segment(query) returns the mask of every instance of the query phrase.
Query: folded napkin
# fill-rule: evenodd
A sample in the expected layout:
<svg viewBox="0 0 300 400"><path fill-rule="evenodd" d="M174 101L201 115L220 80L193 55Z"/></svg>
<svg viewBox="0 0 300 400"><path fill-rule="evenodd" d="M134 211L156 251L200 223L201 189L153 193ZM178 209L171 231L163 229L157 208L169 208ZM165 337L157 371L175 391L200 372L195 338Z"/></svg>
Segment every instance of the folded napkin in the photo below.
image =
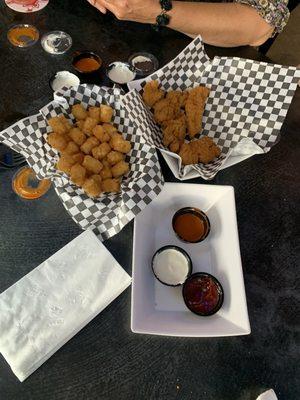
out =
<svg viewBox="0 0 300 400"><path fill-rule="evenodd" d="M0 295L0 351L19 380L23 381L40 366L63 345L89 322L130 285L131 279L97 238L92 231L87 230Z"/></svg>
<svg viewBox="0 0 300 400"><path fill-rule="evenodd" d="M261 394L257 399L258 400L278 400L278 399L274 391L272 390L274 389L271 389Z"/></svg>

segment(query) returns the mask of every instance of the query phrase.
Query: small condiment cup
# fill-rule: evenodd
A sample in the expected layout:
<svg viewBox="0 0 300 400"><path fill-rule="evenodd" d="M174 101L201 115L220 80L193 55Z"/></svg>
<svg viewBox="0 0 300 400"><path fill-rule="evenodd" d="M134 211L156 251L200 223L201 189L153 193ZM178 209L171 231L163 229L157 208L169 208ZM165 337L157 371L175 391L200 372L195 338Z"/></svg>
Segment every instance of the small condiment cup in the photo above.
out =
<svg viewBox="0 0 300 400"><path fill-rule="evenodd" d="M118 85L125 85L130 82L134 80L136 77L136 72L132 66L128 63L120 61L117 61L113 62L107 67L106 74L110 81ZM119 80L113 78L111 73L115 68L115 70L119 69L120 71L125 70L129 70L132 74L131 78L127 79L123 79L122 82L120 78Z"/></svg>
<svg viewBox="0 0 300 400"><path fill-rule="evenodd" d="M185 281L192 273L192 261L190 257L185 250L177 246L171 245L167 245L157 250L154 255L152 259L151 264L152 271L156 279L161 283L167 286L171 286L174 287L182 285ZM184 257L186 261L187 265L187 272L183 277L180 282L172 284L167 282L163 280L161 276L158 275L158 271L156 271L155 266L155 261L157 257L158 257L164 252L168 251L169 250L173 251L175 252L175 256L176 252ZM176 264L175 262L174 265ZM167 269L167 264L166 267ZM174 273L174 268L173 271Z"/></svg>
<svg viewBox="0 0 300 400"><path fill-rule="evenodd" d="M193 207L184 207L175 213L172 219L172 226L175 233L178 238L182 241L188 243L199 243L206 239L210 232L210 222L207 216L204 212L197 208ZM184 215L189 215L195 217L193 218L198 218L201 223L199 226L199 228L203 227L202 232L202 236L200 230L198 237L194 240L188 240L187 237L184 237L182 230L185 230L181 228L179 233L179 228L177 225L179 220L177 219L186 216ZM185 221L185 223L190 222L190 224L187 228L190 235L192 227L191 225L191 221ZM194 227L195 230L198 227Z"/></svg>
<svg viewBox="0 0 300 400"><path fill-rule="evenodd" d="M17 195L23 199L29 200L33 200L38 199L44 195L49 190L51 185L51 181L47 179L39 180L37 179L36 175L32 169L28 166L24 166L15 173L12 180L12 187L14 191Z"/></svg>
<svg viewBox="0 0 300 400"><path fill-rule="evenodd" d="M90 74L94 73L100 69L102 65L102 59L96 53L89 51L84 51L80 52L76 52L73 58L72 63L73 68L78 72L82 74ZM96 60L99 65L97 68L87 71L82 70L77 67L76 68L76 63L81 60L83 60L84 59L91 59Z"/></svg>
<svg viewBox="0 0 300 400"><path fill-rule="evenodd" d="M143 77L151 74L157 70L159 66L158 60L157 59L153 54L145 52L138 52L140 53L135 53L130 56L128 60L129 64L132 65L136 72L138 76Z"/></svg>
<svg viewBox="0 0 300 400"><path fill-rule="evenodd" d="M208 273L203 272L199 272L193 274L187 278L183 285L182 289L182 293L185 304L190 311L197 315L206 317L214 314L218 312L222 306L224 301L224 293L223 288L219 281L215 277Z"/></svg>

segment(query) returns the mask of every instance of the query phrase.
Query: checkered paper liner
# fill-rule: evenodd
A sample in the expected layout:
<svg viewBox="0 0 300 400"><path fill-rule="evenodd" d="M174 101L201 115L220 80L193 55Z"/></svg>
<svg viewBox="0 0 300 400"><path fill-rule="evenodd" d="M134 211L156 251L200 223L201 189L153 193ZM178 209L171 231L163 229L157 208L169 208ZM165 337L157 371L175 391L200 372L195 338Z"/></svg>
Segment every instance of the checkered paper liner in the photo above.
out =
<svg viewBox="0 0 300 400"><path fill-rule="evenodd" d="M233 151L244 138L250 139L265 152L269 151L273 145L280 140L280 130L295 92L300 75L300 71L293 67L287 67L238 58L216 57L211 61L206 55L201 38L197 37L173 60L162 68L146 78L132 82L128 85L130 92L122 100L127 111L148 142L155 145L162 151L163 155L177 160L178 177L184 179L192 170L196 170L200 177L207 180L212 179L220 169L225 168L226 162ZM158 80L165 91L176 90L185 90L200 85L210 87L210 94L207 100L202 123L203 129L201 136L210 136L222 151L220 157L207 164L200 164L183 167L179 156L169 151L163 146L161 130L154 120L152 113L142 101L140 94L145 83L151 80Z"/></svg>
<svg viewBox="0 0 300 400"><path fill-rule="evenodd" d="M133 124L128 114L120 102L120 97L123 92L119 89L101 88L95 85L81 85L75 88L65 89L56 93L53 101L41 109L39 114L23 119L0 133L0 141L16 151L22 154L40 179L47 178L52 180L56 191L73 220L84 229L93 229L102 241L115 235L159 194L163 186L163 180L155 146L145 141L143 135ZM49 118L63 114L74 123L74 118L71 113L71 105L81 103L86 107L107 104L115 108L113 122L117 128L132 145L132 149L126 160L130 163L130 171L127 177L123 179L121 186L121 192L117 194L102 194L98 199L93 199L87 196L84 191L71 183L67 175L56 170L55 165L59 155L46 143L46 136L51 130L46 121Z"/></svg>

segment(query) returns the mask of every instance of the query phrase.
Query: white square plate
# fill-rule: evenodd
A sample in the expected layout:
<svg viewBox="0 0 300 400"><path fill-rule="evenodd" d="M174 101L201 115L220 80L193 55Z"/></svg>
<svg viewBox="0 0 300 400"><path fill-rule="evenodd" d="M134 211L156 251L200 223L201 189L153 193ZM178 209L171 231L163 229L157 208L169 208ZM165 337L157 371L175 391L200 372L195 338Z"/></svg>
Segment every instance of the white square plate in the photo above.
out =
<svg viewBox="0 0 300 400"><path fill-rule="evenodd" d="M134 231L132 304L131 317L131 328L133 332L138 333L177 336L204 337L245 335L251 333L248 315L240 254L235 205L234 190L232 186L226 186L174 183L166 183L161 194L136 217ZM196 316L185 307L181 292L182 287L167 287L156 280L151 269L151 259L156 250L168 244L180 246L187 251L192 258L193 266L193 272L209 272L219 280L224 290L224 304L218 313L209 317ZM177 210L186 206L198 207L207 214L211 224L211 231L209 235L202 243L194 244L189 244L182 242L176 237L171 225L172 217Z"/></svg>

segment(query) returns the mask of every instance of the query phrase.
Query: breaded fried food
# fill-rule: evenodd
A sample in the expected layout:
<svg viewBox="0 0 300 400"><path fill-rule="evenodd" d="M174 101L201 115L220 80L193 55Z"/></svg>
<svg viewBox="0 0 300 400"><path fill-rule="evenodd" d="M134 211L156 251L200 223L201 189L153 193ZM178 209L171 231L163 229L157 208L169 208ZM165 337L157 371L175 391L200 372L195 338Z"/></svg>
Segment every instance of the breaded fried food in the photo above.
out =
<svg viewBox="0 0 300 400"><path fill-rule="evenodd" d="M74 155L73 153L72 158L75 162L76 163L82 164L85 156L86 155L80 152L75 154Z"/></svg>
<svg viewBox="0 0 300 400"><path fill-rule="evenodd" d="M97 125L92 131L94 136L103 143L104 142L109 142L111 137L110 136L109 134L104 131L104 127L101 125Z"/></svg>
<svg viewBox="0 0 300 400"><path fill-rule="evenodd" d="M78 122L77 120L75 124L76 126L77 127L81 130L83 129L84 121L85 120L79 120Z"/></svg>
<svg viewBox="0 0 300 400"><path fill-rule="evenodd" d="M82 164L86 169L88 171L94 174L99 174L101 170L103 167L102 163L94 158L88 155L87 154L84 158L83 164Z"/></svg>
<svg viewBox="0 0 300 400"><path fill-rule="evenodd" d="M62 115L60 116L59 117L60 121L62 122L65 127L67 131L67 132L70 131L71 127L72 129L72 125L68 119L63 115Z"/></svg>
<svg viewBox="0 0 300 400"><path fill-rule="evenodd" d="M176 106L180 108L184 108L188 96L188 92L186 90L185 92L179 91L171 91L166 94L166 99Z"/></svg>
<svg viewBox="0 0 300 400"><path fill-rule="evenodd" d="M188 133L190 138L194 138L197 134L201 132L202 128L202 118L205 106L206 101L210 91L207 87L199 86L194 88L188 93L188 97L186 101L185 108L187 120Z"/></svg>
<svg viewBox="0 0 300 400"><path fill-rule="evenodd" d="M90 117L97 120L97 124L98 123L100 122L100 107L89 107L88 112L89 117Z"/></svg>
<svg viewBox="0 0 300 400"><path fill-rule="evenodd" d="M110 165L114 165L119 162L123 160L124 160L124 155L122 153L115 151L111 151L111 152L107 154L106 159Z"/></svg>
<svg viewBox="0 0 300 400"><path fill-rule="evenodd" d="M78 153L80 151L79 147L75 142L71 141L69 141L65 149L64 148L64 153L71 155Z"/></svg>
<svg viewBox="0 0 300 400"><path fill-rule="evenodd" d="M117 129L112 124L108 123L105 123L101 126L103 126L104 132L110 136L111 138L113 135L113 134L117 133Z"/></svg>
<svg viewBox="0 0 300 400"><path fill-rule="evenodd" d="M87 179L86 179L82 187L88 196L93 197L98 197L101 193L102 192L101 183L97 178L96 180L94 175Z"/></svg>
<svg viewBox="0 0 300 400"><path fill-rule="evenodd" d="M71 110L73 115L77 121L82 120L83 120L87 118L88 114L87 110L80 104L75 104L77 105L73 105Z"/></svg>
<svg viewBox="0 0 300 400"><path fill-rule="evenodd" d="M100 105L100 121L104 123L108 123L112 121L111 120L113 115L113 108L107 105Z"/></svg>
<svg viewBox="0 0 300 400"><path fill-rule="evenodd" d="M129 170L129 165L128 163L124 161L120 161L111 168L111 171L114 178L118 178L126 174Z"/></svg>
<svg viewBox="0 0 300 400"><path fill-rule="evenodd" d="M174 139L173 139L172 143L170 143L169 147L170 151L175 153L179 153L180 149L184 142L181 140L176 138Z"/></svg>
<svg viewBox="0 0 300 400"><path fill-rule="evenodd" d="M148 106L152 108L157 101L161 100L164 96L164 91L159 88L159 82L155 80L146 83L143 89L143 93L142 96L144 101Z"/></svg>
<svg viewBox="0 0 300 400"><path fill-rule="evenodd" d="M62 135L58 133L54 132L51 132L47 137L47 142L48 142L50 146L59 151L63 151L67 146L68 142L66 138Z"/></svg>
<svg viewBox="0 0 300 400"><path fill-rule="evenodd" d="M60 117L53 117L48 120L48 123L54 132L62 135L66 134L68 130L64 122L63 123Z"/></svg>
<svg viewBox="0 0 300 400"><path fill-rule="evenodd" d="M92 150L92 149L100 144L96 137L92 136L93 137L90 137L82 144L80 148L82 152L86 154L90 154Z"/></svg>
<svg viewBox="0 0 300 400"><path fill-rule="evenodd" d="M173 152L178 153L182 144L184 143L184 139L186 134L186 118L183 112L180 117L174 120L170 120L163 124L163 144L167 147Z"/></svg>
<svg viewBox="0 0 300 400"><path fill-rule="evenodd" d="M205 136L198 140L191 142L190 145L195 152L197 153L198 157L198 162L206 164L212 161L215 157L219 157L221 153L221 149L217 146L211 138L207 136Z"/></svg>
<svg viewBox="0 0 300 400"><path fill-rule="evenodd" d="M69 175L71 171L71 167L75 164L75 162L72 156L66 154L62 154L56 165L56 168L60 171L64 172Z"/></svg>
<svg viewBox="0 0 300 400"><path fill-rule="evenodd" d="M92 153L93 157L99 160L102 160L111 150L111 149L110 145L106 142L105 142L97 146L92 149Z"/></svg>
<svg viewBox="0 0 300 400"><path fill-rule="evenodd" d="M180 114L180 109L178 105L174 104L167 99L160 99L154 106L154 118L157 123L161 124L165 122L166 121L176 119Z"/></svg>
<svg viewBox="0 0 300 400"><path fill-rule="evenodd" d="M100 176L102 179L103 180L107 179L112 178L112 172L110 168L108 166L104 166L102 170L100 172Z"/></svg>
<svg viewBox="0 0 300 400"><path fill-rule="evenodd" d="M87 117L84 122L82 130L85 135L91 136L93 132L93 130L98 123L98 120L90 117Z"/></svg>
<svg viewBox="0 0 300 400"><path fill-rule="evenodd" d="M109 143L112 149L114 150L125 154L130 152L131 148L131 143L123 138L122 135L117 134L119 135L114 135L111 139Z"/></svg>
<svg viewBox="0 0 300 400"><path fill-rule="evenodd" d="M77 163L71 167L70 174L71 181L78 186L82 186L85 180L86 176L86 170L84 167Z"/></svg>
<svg viewBox="0 0 300 400"><path fill-rule="evenodd" d="M198 163L198 155L197 153L190 144L191 143L184 143L181 147L179 152L179 156L180 156L182 160L182 164L185 165L195 164Z"/></svg>
<svg viewBox="0 0 300 400"><path fill-rule="evenodd" d="M102 181L102 188L103 192L119 192L120 190L120 181L117 179L106 179Z"/></svg>
<svg viewBox="0 0 300 400"><path fill-rule="evenodd" d="M69 132L69 136L76 144L80 146L84 143L86 139L86 135L78 128L74 127L76 128L72 128Z"/></svg>

